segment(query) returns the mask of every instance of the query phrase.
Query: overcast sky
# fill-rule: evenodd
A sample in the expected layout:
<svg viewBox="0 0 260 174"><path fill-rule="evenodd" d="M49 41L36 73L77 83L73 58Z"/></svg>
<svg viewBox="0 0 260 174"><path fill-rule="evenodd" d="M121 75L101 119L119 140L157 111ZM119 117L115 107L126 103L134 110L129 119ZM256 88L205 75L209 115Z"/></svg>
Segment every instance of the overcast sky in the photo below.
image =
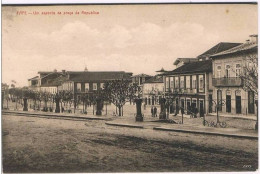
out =
<svg viewBox="0 0 260 174"><path fill-rule="evenodd" d="M86 65L89 71L124 71L133 72L134 74L143 73L154 75L156 70L163 68L167 70L171 70L175 68L173 63L177 57L196 57L220 42L245 42L250 34L257 34L257 5L200 5L111 5L103 6L99 5L91 6L45 6L15 7L2 7L2 81L9 84L11 80L16 80L18 86L22 86L27 85L27 79L36 76L38 71L68 70L83 71ZM74 12L74 15L28 15L34 11L43 12ZM100 13L97 15L84 15L80 13L83 11L93 11ZM27 11L27 15L17 15L17 11ZM76 10L81 14L75 15Z"/></svg>

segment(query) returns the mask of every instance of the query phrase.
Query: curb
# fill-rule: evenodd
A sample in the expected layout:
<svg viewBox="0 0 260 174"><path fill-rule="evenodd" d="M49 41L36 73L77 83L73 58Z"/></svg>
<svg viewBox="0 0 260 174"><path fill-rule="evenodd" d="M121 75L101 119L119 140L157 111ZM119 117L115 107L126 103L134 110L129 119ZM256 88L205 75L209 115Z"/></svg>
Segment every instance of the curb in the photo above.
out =
<svg viewBox="0 0 260 174"><path fill-rule="evenodd" d="M152 128L155 130L166 131L180 132L187 133L199 134L210 135L222 136L229 137L239 138L254 139L258 140L258 136L251 136L245 135L231 134L227 134L215 132L211 132L195 131L188 130L178 129L167 128L157 127Z"/></svg>
<svg viewBox="0 0 260 174"><path fill-rule="evenodd" d="M108 122L104 123L107 125L114 126L124 127L137 128L143 128L141 129L145 128L142 126L132 125L126 124L112 123L106 123Z"/></svg>
<svg viewBox="0 0 260 174"><path fill-rule="evenodd" d="M48 118L48 117L51 118L61 118L74 119L89 120L107 120L110 118L105 119L107 118L90 117L86 117L72 116L57 115L45 114L31 113L27 112L29 113L17 112L10 112L2 111L2 114L15 114L23 116L34 116Z"/></svg>

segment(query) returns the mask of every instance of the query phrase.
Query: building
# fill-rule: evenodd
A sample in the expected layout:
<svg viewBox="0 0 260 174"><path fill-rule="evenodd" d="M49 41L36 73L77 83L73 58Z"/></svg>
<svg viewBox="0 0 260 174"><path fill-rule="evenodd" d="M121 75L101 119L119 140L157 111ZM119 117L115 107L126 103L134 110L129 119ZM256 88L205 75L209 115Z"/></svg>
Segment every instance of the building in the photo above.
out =
<svg viewBox="0 0 260 174"><path fill-rule="evenodd" d="M209 60L211 55L219 53L226 50L230 49L239 45L241 45L241 43L235 43L225 42L221 42L219 43L203 53L201 55L197 56L197 58L199 61L208 60Z"/></svg>
<svg viewBox="0 0 260 174"><path fill-rule="evenodd" d="M145 81L142 86L143 92L142 90L143 99L146 105L154 105L159 104L159 99L163 96L164 86L163 77L157 75Z"/></svg>
<svg viewBox="0 0 260 174"><path fill-rule="evenodd" d="M131 79L132 73L128 72L120 71L67 71L67 80L63 82L61 86L60 85L59 90L62 90L73 91L74 96L74 100L75 99L79 100L82 94L87 93L92 93L99 90L103 87L104 83L111 80L120 80L122 79L131 81Z"/></svg>
<svg viewBox="0 0 260 174"><path fill-rule="evenodd" d="M28 79L28 83L29 89L36 91L40 91L49 92L53 94L57 93L58 89L58 88L62 83L63 81L67 80L67 74L65 70L62 70L62 72L57 72L57 70L53 70L55 71L40 71L38 72L39 76L36 76L30 79Z"/></svg>
<svg viewBox="0 0 260 174"><path fill-rule="evenodd" d="M244 80L239 77L245 73L245 67L251 67L249 59L253 58L257 60L257 52L258 48L257 35L252 35L250 40L245 43L230 49L210 56L213 61L213 100L218 101L222 101L222 104L219 108L219 112L226 115L237 115L235 116L244 115L254 115L257 113L255 105L255 101L257 98L254 92L249 90L244 90ZM258 67L257 62L255 67Z"/></svg>
<svg viewBox="0 0 260 174"><path fill-rule="evenodd" d="M177 66L175 67L177 68L186 64L198 61L198 59L196 58L178 58L174 61L173 65Z"/></svg>
<svg viewBox="0 0 260 174"><path fill-rule="evenodd" d="M208 113L209 111L209 103L207 102L210 95L212 95L212 91L213 91L211 83L212 69L212 60L207 60L205 61L199 61L184 65L172 71L167 72L163 74L164 78L165 87L164 92L165 90L165 97L173 100L172 102L173 108L178 114L178 110L176 110L179 106L184 108L186 113L192 112L192 108L197 108L199 112Z"/></svg>
<svg viewBox="0 0 260 174"><path fill-rule="evenodd" d="M175 110L178 114L178 108L180 107L184 108L185 112L188 113L198 111L200 115L207 114L212 112L215 110L212 106L213 91L212 80L212 61L210 55L215 54L242 44L238 43L233 43L221 42L197 57L197 62L196 60L188 58L187 62L182 59L173 62L179 67L171 71L166 72L162 74L164 78L164 97L168 99L168 103L172 104L170 107L170 111ZM181 63L179 66L180 60L187 63Z"/></svg>
<svg viewBox="0 0 260 174"><path fill-rule="evenodd" d="M145 74L137 74L139 75L135 75L131 77L132 81L132 83L135 83L139 85L139 86L143 84L144 82L153 77L154 76L152 76Z"/></svg>

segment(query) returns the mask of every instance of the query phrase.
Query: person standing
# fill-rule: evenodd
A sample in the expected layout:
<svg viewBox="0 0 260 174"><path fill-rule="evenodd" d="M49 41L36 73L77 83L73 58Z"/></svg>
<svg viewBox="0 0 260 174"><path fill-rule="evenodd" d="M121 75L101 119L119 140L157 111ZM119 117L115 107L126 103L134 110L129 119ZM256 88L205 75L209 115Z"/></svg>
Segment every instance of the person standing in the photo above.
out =
<svg viewBox="0 0 260 174"><path fill-rule="evenodd" d="M157 107L154 107L154 116L157 117Z"/></svg>
<svg viewBox="0 0 260 174"><path fill-rule="evenodd" d="M154 111L153 107L151 107L151 112L153 118L154 116Z"/></svg>

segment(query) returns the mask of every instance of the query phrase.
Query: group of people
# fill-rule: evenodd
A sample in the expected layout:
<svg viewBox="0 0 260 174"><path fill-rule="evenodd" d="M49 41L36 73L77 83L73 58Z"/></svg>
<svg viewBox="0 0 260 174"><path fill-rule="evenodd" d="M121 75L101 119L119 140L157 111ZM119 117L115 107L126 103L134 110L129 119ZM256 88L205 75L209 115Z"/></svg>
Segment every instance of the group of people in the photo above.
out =
<svg viewBox="0 0 260 174"><path fill-rule="evenodd" d="M152 117L157 117L157 107L155 106L156 107L151 107L151 111Z"/></svg>

